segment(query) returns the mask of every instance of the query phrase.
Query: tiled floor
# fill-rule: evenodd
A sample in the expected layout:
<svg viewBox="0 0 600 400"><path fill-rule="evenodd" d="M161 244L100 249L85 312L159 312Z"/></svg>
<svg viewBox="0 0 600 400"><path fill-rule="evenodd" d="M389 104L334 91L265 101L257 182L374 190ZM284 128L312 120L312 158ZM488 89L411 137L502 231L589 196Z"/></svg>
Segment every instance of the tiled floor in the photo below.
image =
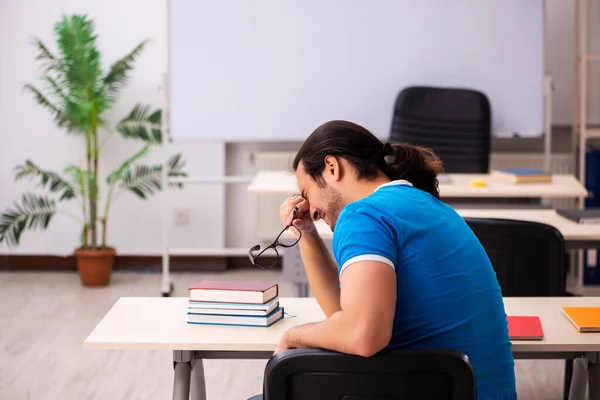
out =
<svg viewBox="0 0 600 400"><path fill-rule="evenodd" d="M97 399L108 400L162 400L172 398L172 353L160 351L95 351L83 350L83 340L120 296L159 296L160 274L124 273L114 274L112 284L105 288L85 288L81 286L75 273L0 273L0 400L71 400ZM208 400L234 400L244 399L260 391L262 383L262 372L266 361L209 360L205 362ZM557 400L562 398L563 361L517 361L517 383L520 400ZM294 292L292 286L283 282L278 271L235 271L218 274L174 274L175 296L188 296L188 285L202 279L255 280L275 280L281 283L280 296L292 296Z"/></svg>

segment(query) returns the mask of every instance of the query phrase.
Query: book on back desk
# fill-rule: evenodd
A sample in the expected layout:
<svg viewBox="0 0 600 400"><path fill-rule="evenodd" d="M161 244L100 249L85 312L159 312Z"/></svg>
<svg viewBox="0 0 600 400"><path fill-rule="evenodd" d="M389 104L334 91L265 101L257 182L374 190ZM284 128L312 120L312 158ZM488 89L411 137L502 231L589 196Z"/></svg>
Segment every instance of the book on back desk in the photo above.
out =
<svg viewBox="0 0 600 400"><path fill-rule="evenodd" d="M561 209L555 211L560 215L577 223L586 224L596 224L600 223L600 209L569 210Z"/></svg>
<svg viewBox="0 0 600 400"><path fill-rule="evenodd" d="M452 183L452 178L448 175L443 173L437 175L437 179L439 184L448 183Z"/></svg>
<svg viewBox="0 0 600 400"><path fill-rule="evenodd" d="M538 316L507 316L509 336L511 340L539 340L543 339L543 332L540 320Z"/></svg>
<svg viewBox="0 0 600 400"><path fill-rule="evenodd" d="M580 332L600 332L600 307L570 307L564 306L562 308L562 312L576 329Z"/></svg>
<svg viewBox="0 0 600 400"><path fill-rule="evenodd" d="M190 288L190 300L210 302L237 303L265 304L278 296L278 285L270 283L248 282L201 281Z"/></svg>
<svg viewBox="0 0 600 400"><path fill-rule="evenodd" d="M490 173L490 178L500 181L514 184L525 183L549 183L553 180L551 174L539 170L526 168L512 168L508 169L493 169Z"/></svg>

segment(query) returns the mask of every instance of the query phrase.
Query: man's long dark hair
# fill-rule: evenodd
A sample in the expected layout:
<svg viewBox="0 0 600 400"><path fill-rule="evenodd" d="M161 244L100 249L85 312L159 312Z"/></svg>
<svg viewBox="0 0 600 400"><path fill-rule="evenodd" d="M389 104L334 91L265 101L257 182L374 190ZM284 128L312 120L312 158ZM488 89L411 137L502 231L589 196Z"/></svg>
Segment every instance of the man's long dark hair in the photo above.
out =
<svg viewBox="0 0 600 400"><path fill-rule="evenodd" d="M319 184L324 185L322 174L325 166L324 160L327 155L344 158L356 168L358 179L374 180L381 172L391 180L403 179L409 181L415 187L439 198L437 174L444 172L441 161L431 149L405 144L384 145L381 141L366 129L359 125L346 121L330 121L320 126L308 137L295 157L293 165L295 171L301 161L306 172ZM392 158L389 163L385 160L387 156Z"/></svg>

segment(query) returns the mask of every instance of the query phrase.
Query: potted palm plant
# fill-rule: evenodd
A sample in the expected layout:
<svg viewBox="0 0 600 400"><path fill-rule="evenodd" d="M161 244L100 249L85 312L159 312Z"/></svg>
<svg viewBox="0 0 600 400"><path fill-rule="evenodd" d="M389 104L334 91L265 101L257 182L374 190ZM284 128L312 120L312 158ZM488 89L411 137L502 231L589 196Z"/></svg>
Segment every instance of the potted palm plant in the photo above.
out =
<svg viewBox="0 0 600 400"><path fill-rule="evenodd" d="M46 229L57 212L57 203L78 200L81 226L80 245L74 252L81 281L86 287L109 284L116 251L107 241L107 227L111 205L118 190L128 191L142 199L146 199L161 189L162 164L154 165L140 164L140 160L162 141L162 113L160 109L152 111L149 106L137 104L132 111L116 124L111 124L105 116L114 104L120 91L126 84L135 61L141 54L147 42L142 42L122 58L111 64L106 72L102 69L100 52L97 47L93 21L83 14L62 18L54 27L58 51L56 55L39 39L34 40L42 70L43 90L27 83L24 87L37 102L51 113L56 124L67 131L83 136L85 147L80 165L70 164L58 172L46 170L29 159L15 167L15 180L28 179L46 192L41 194L30 192L23 194L21 199L0 215L0 241L11 247L17 246L24 231L30 229ZM103 177L99 176L102 143L119 133L122 138L140 141L140 149L113 171ZM168 161L168 176L186 176L180 154L174 154ZM106 194L101 197L102 188Z"/></svg>

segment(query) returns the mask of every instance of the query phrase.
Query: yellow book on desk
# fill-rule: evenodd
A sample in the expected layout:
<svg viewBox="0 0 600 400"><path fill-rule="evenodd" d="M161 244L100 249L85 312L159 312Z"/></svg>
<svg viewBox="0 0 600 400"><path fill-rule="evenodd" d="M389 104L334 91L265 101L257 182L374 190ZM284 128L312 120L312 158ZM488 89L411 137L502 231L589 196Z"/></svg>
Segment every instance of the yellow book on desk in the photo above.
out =
<svg viewBox="0 0 600 400"><path fill-rule="evenodd" d="M499 181L516 184L525 183L549 183L553 180L551 174L539 170L526 168L513 168L509 169L493 169L490 173L490 178Z"/></svg>
<svg viewBox="0 0 600 400"><path fill-rule="evenodd" d="M562 307L562 312L579 332L600 332L600 307L566 307Z"/></svg>

